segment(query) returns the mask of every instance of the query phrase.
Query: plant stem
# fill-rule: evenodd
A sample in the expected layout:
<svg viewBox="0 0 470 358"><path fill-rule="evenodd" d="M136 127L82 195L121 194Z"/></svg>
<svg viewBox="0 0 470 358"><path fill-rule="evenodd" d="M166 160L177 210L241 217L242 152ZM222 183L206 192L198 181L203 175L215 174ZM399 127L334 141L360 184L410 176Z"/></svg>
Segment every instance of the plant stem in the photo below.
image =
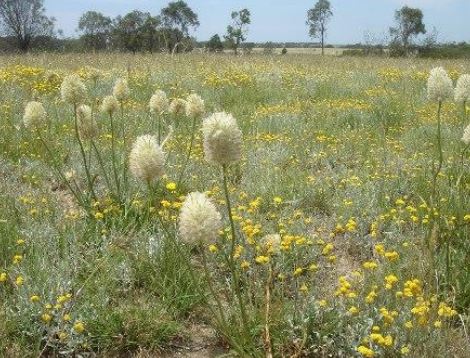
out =
<svg viewBox="0 0 470 358"><path fill-rule="evenodd" d="M75 134L76 138L79 144L81 154L87 179L88 188L91 195L94 200L96 201L97 199L96 195L94 191L93 184L88 166L86 155L84 148L83 143L80 137L78 125L77 108L77 106L75 102L73 105L74 116L75 132Z"/></svg>
<svg viewBox="0 0 470 358"><path fill-rule="evenodd" d="M240 285L240 280L237 269L235 265L234 259L234 255L236 239L236 232L234 223L232 213L230 198L228 189L227 176L227 168L226 164L222 164L223 178L223 184L228 214L231 230L231 245L229 262L229 266L231 271L233 283L233 289L238 301L242 320L244 334L249 333L249 328L247 315L244 302L241 294Z"/></svg>
<svg viewBox="0 0 470 358"><path fill-rule="evenodd" d="M463 125L465 126L467 122L467 103L465 100L463 103Z"/></svg>
<svg viewBox="0 0 470 358"><path fill-rule="evenodd" d="M232 261L233 259L235 249L236 239L236 232L234 223L232 215L232 211L230 199L229 194L227 179L227 166L225 163L223 166L222 164L223 178L223 185L225 197L230 224L231 230L231 245L230 256Z"/></svg>
<svg viewBox="0 0 470 358"><path fill-rule="evenodd" d="M94 141L92 140L91 139L91 144L96 154L97 159L100 166L103 172L103 174L106 184L110 193L114 192L112 187L108 176L106 170L105 166L100 153Z"/></svg>
<svg viewBox="0 0 470 358"><path fill-rule="evenodd" d="M119 201L121 201L121 196L120 183L118 175L117 167L116 162L116 158L115 137L115 133L114 122L112 113L110 113L111 138L112 161L113 172L116 186L117 190L117 193Z"/></svg>
<svg viewBox="0 0 470 358"><path fill-rule="evenodd" d="M450 240L451 239L447 238L446 247L446 285L450 290L451 286L451 263L450 244Z"/></svg>
<svg viewBox="0 0 470 358"><path fill-rule="evenodd" d="M86 210L88 215L88 210L89 208L82 196L82 195L75 191L72 187L70 183L60 169L59 165L56 163L54 155L45 141L42 137L38 131L40 141L41 141L47 152L51 160L53 168L62 181L66 184L67 187L75 198L80 206Z"/></svg>
<svg viewBox="0 0 470 358"><path fill-rule="evenodd" d="M442 103L440 100L438 105L437 120L437 139L439 159L437 170L435 171L433 181L433 189L432 193L433 195L433 199L436 200L437 186L437 179L442 169L443 161L443 155L441 137L441 111Z"/></svg>
<svg viewBox="0 0 470 358"><path fill-rule="evenodd" d="M122 100L120 104L121 110L121 127L122 133L123 145L125 152L127 149L126 127L126 126L124 110L124 103ZM128 180L127 176L128 166L125 158L123 161L123 186L124 194L126 193L126 189L128 186Z"/></svg>
<svg viewBox="0 0 470 358"><path fill-rule="evenodd" d="M161 115L158 115L157 118L157 133L158 143L160 146L161 142Z"/></svg>
<svg viewBox="0 0 470 358"><path fill-rule="evenodd" d="M189 162L192 151L193 146L195 137L196 117L194 117L192 123L190 144L188 152L180 174L177 183L177 187L179 187L183 179L185 170Z"/></svg>
<svg viewBox="0 0 470 358"><path fill-rule="evenodd" d="M270 288L272 280L272 268L271 264L269 264L268 275L268 279L267 279L265 292L266 298L265 323L265 338L266 354L266 358L271 358L273 357L272 350L272 344L270 334L270 321L269 317L270 311Z"/></svg>
<svg viewBox="0 0 470 358"><path fill-rule="evenodd" d="M434 270L436 264L435 261L434 249L431 246L431 240L433 237L433 233L437 223L437 242L441 241L440 240L440 217L441 212L440 207L440 203L437 186L437 180L440 173L442 169L443 161L442 141L441 136L441 115L442 101L438 101L437 120L437 143L438 149L438 165L435 171L433 178L432 186L431 203L431 210L430 215L432 215L426 240L427 242L429 252L431 256L431 275ZM439 216L434 220L434 209L436 209Z"/></svg>
<svg viewBox="0 0 470 358"><path fill-rule="evenodd" d="M204 247L202 247L202 261L207 283L208 283L209 290L211 294L216 302L219 314L219 319L226 328L228 328L227 322L225 316L220 300L214 288L212 277L210 274L207 263L207 260Z"/></svg>

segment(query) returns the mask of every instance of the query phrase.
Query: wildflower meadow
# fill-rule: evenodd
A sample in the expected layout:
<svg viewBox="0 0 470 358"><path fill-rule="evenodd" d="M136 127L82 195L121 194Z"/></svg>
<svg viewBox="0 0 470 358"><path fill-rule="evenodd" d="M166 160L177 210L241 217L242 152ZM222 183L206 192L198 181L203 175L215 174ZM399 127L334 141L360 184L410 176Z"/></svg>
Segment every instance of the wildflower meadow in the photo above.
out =
<svg viewBox="0 0 470 358"><path fill-rule="evenodd" d="M470 251L470 63L458 60L325 57L298 54L233 56L221 54L142 55L120 54L50 54L1 57L0 67L0 357L469 357Z"/></svg>

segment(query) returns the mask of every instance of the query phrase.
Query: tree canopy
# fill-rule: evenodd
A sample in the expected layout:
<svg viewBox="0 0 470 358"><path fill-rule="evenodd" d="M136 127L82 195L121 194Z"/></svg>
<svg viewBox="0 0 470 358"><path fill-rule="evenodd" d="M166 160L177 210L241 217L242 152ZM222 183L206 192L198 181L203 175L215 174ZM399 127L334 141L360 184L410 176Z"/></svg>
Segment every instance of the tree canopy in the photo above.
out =
<svg viewBox="0 0 470 358"><path fill-rule="evenodd" d="M207 43L206 45L207 49L211 52L218 52L222 51L224 47L220 37L218 34L214 34Z"/></svg>
<svg viewBox="0 0 470 358"><path fill-rule="evenodd" d="M399 44L403 47L405 53L408 53L412 38L420 34L425 34L426 30L425 26L423 22L423 14L420 8L411 8L407 6L403 6L403 7L395 12L396 27L390 28L390 33L392 37L392 41Z"/></svg>
<svg viewBox="0 0 470 358"><path fill-rule="evenodd" d="M251 23L251 15L249 10L245 8L239 11L235 11L231 13L232 24L228 25L226 34L224 37L227 42L228 47L234 50L236 55L238 50L242 42L246 40L247 29L247 25Z"/></svg>
<svg viewBox="0 0 470 358"><path fill-rule="evenodd" d="M86 46L95 49L93 50L105 49L107 45L112 28L112 21L110 17L105 16L101 13L94 11L89 11L84 13L79 20L78 29L79 31L83 32L83 40Z"/></svg>
<svg viewBox="0 0 470 358"><path fill-rule="evenodd" d="M161 12L162 23L166 29L165 38L166 43L169 50L178 52L179 48L185 37L189 37L189 28L197 28L199 25L198 15L189 7L185 1L180 0L178 1L170 2L167 7L163 8ZM168 34L169 30L171 32L169 37Z"/></svg>
<svg viewBox="0 0 470 358"><path fill-rule="evenodd" d="M55 18L50 18L45 15L45 9L43 5L43 0L0 0L0 28L4 34L14 39L15 45L20 50L25 52L29 50L34 40L40 37L49 36L53 36Z"/></svg>

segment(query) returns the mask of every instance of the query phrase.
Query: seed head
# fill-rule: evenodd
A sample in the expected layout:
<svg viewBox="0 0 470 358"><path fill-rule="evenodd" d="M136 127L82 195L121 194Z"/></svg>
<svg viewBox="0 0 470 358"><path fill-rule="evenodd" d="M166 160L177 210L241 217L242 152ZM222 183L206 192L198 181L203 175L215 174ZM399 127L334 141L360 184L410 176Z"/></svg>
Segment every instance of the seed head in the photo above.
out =
<svg viewBox="0 0 470 358"><path fill-rule="evenodd" d="M111 115L119 109L119 104L116 98L115 97L111 95L112 96L106 96L103 100L100 108L102 112L106 113L110 115Z"/></svg>
<svg viewBox="0 0 470 358"><path fill-rule="evenodd" d="M204 105L204 100L197 94L192 94L190 95L189 95L186 101L186 115L191 118L197 117L203 115L205 110Z"/></svg>
<svg viewBox="0 0 470 358"><path fill-rule="evenodd" d="M32 101L27 103L25 107L23 118L23 122L26 128L37 128L41 126L45 123L46 117L46 112L41 102Z"/></svg>
<svg viewBox="0 0 470 358"><path fill-rule="evenodd" d="M168 111L169 105L169 101L165 92L161 90L157 90L152 96L149 102L149 107L152 114L160 115Z"/></svg>
<svg viewBox="0 0 470 358"><path fill-rule="evenodd" d="M454 100L458 103L470 102L470 75L468 74L462 74L457 81Z"/></svg>
<svg viewBox="0 0 470 358"><path fill-rule="evenodd" d="M61 85L61 96L63 101L72 104L77 104L81 103L85 100L87 93L87 89L85 85L81 79L77 74L72 74L65 77Z"/></svg>
<svg viewBox="0 0 470 358"><path fill-rule="evenodd" d="M235 118L230 114L223 112L213 114L204 120L202 129L204 138L203 145L206 160L211 163L216 163L221 165L225 165L239 161L241 157L242 133L238 126Z"/></svg>
<svg viewBox="0 0 470 358"><path fill-rule="evenodd" d="M124 101L125 100L129 97L130 91L128 85L128 83L126 79L121 78L116 81L114 86L113 89L113 96L120 102Z"/></svg>
<svg viewBox="0 0 470 358"><path fill-rule="evenodd" d="M87 105L80 105L77 109L77 115L79 134L82 139L91 139L97 136L98 130L97 124L93 118L92 113L92 109Z"/></svg>
<svg viewBox="0 0 470 358"><path fill-rule="evenodd" d="M214 241L217 237L219 229L222 227L221 216L213 203L209 200L205 194L198 192L193 192L187 196L181 208L179 219L179 233L184 242L196 244L204 242L208 243Z"/></svg>
<svg viewBox="0 0 470 358"><path fill-rule="evenodd" d="M428 100L432 101L441 102L446 100L452 98L454 93L452 81L445 70L441 67L437 67L432 69L429 76L427 84L427 92Z"/></svg>
<svg viewBox="0 0 470 358"><path fill-rule="evenodd" d="M149 183L161 177L164 173L164 160L165 162L164 153L158 143L156 136L152 135L145 135L137 137L133 145L129 157L130 171L136 178Z"/></svg>
<svg viewBox="0 0 470 358"><path fill-rule="evenodd" d="M186 101L182 99L178 98L172 101L169 108L169 112L174 115L177 116L182 115L185 113L186 109Z"/></svg>

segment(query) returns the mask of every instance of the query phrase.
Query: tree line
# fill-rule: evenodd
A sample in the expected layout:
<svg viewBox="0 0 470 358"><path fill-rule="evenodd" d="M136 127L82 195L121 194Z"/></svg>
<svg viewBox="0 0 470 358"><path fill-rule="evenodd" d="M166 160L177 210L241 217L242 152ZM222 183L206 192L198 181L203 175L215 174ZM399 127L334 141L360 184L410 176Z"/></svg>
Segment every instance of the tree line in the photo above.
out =
<svg viewBox="0 0 470 358"><path fill-rule="evenodd" d="M249 49L253 43L244 46L248 32L248 26L251 22L251 14L247 8L231 12L231 18L224 35L215 34L206 42L198 43L189 33L200 25L197 13L183 0L172 1L156 15L137 10L112 18L96 11L87 11L80 17L77 28L80 35L79 39L60 39L61 32L56 30L54 18L47 16L43 0L0 0L0 13L0 47L26 52L34 48L46 49L66 47L70 50L101 51L115 50L133 52L165 52L174 53L191 51L196 46L202 46L208 51L217 52L230 48L236 55L241 48ZM407 55L413 50L413 40L418 35L426 33L422 10L404 6L395 13L395 26L389 29L390 39L387 46L398 54ZM319 0L307 12L306 24L311 38L318 39L323 55L326 44L326 39L329 22L333 16L333 11L329 0ZM266 50L272 47L272 43L268 43Z"/></svg>

